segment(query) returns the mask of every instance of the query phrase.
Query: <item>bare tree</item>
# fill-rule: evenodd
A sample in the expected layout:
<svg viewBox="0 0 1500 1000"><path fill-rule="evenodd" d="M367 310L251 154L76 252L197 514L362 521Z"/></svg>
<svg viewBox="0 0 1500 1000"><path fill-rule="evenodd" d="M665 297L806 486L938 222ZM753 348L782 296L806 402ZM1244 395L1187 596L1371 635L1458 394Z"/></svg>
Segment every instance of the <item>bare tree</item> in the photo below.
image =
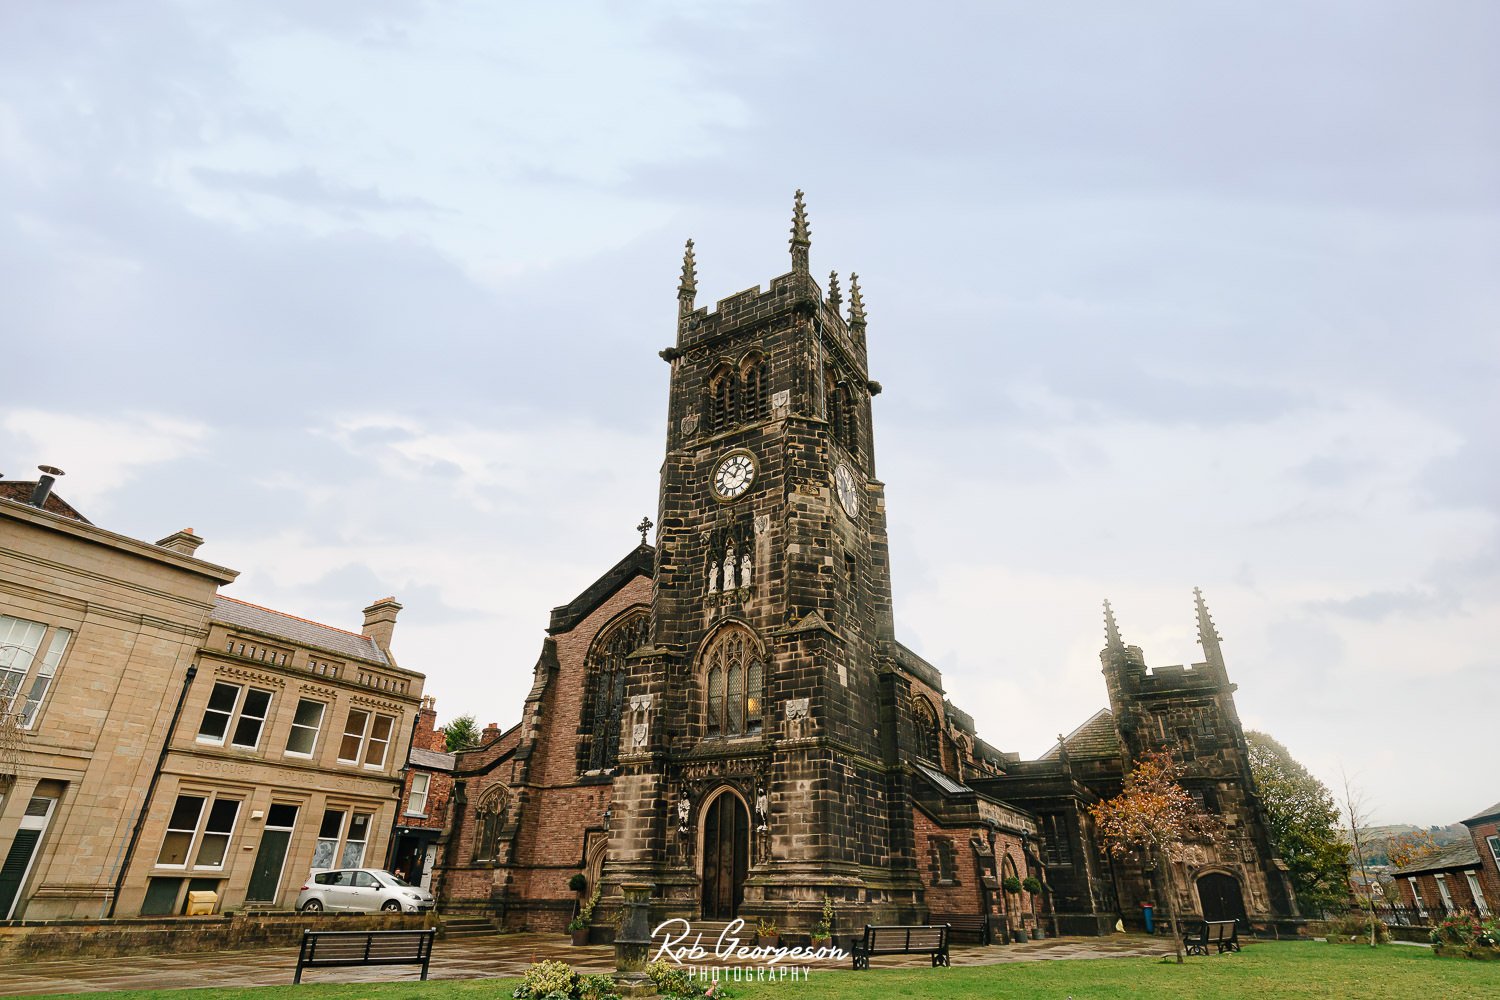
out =
<svg viewBox="0 0 1500 1000"><path fill-rule="evenodd" d="M1342 805L1348 821L1354 858L1361 875L1358 894L1368 915L1370 944L1373 949L1377 943L1377 921L1372 884L1366 864L1364 842L1368 825L1369 813L1363 792L1341 766L1341 776L1343 791Z"/></svg>

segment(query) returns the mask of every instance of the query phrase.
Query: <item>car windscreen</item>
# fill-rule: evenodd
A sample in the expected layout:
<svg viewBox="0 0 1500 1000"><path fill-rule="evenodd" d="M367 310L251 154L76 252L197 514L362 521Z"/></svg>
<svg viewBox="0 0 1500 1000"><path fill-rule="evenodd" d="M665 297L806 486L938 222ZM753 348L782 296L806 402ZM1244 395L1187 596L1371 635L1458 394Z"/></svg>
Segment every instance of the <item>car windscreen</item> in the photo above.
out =
<svg viewBox="0 0 1500 1000"><path fill-rule="evenodd" d="M411 887L411 884L399 877L390 873L381 871L377 874L381 881L390 886L401 887Z"/></svg>

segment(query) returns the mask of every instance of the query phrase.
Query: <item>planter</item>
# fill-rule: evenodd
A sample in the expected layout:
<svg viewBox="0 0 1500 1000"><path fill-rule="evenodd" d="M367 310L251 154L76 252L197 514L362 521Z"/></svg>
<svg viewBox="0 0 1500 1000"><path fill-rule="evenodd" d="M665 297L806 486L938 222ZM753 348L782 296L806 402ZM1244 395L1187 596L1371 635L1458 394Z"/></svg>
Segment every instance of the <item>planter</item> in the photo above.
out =
<svg viewBox="0 0 1500 1000"><path fill-rule="evenodd" d="M774 934L770 935L757 935L757 945L761 947L779 947L779 943L780 939L779 934Z"/></svg>
<svg viewBox="0 0 1500 1000"><path fill-rule="evenodd" d="M1018 928L1013 933L1013 941L1016 943L1027 943L1028 939L1027 931L1023 928Z"/></svg>
<svg viewBox="0 0 1500 1000"><path fill-rule="evenodd" d="M570 932L572 945L577 946L583 946L589 944L590 931L587 927L582 929L576 930Z"/></svg>
<svg viewBox="0 0 1500 1000"><path fill-rule="evenodd" d="M826 947L830 945L831 941L831 937L811 937L811 947L815 948Z"/></svg>

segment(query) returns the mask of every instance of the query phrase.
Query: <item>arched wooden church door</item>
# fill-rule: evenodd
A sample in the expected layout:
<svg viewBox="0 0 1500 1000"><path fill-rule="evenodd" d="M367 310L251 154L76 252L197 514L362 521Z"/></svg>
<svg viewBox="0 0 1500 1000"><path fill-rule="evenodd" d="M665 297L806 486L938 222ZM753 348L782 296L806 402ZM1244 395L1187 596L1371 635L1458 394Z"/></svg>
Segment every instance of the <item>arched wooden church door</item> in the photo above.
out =
<svg viewBox="0 0 1500 1000"><path fill-rule="evenodd" d="M1232 876L1224 873L1207 873L1197 879L1197 887L1204 920L1211 921L1237 919L1243 924L1247 919L1239 881Z"/></svg>
<svg viewBox="0 0 1500 1000"><path fill-rule="evenodd" d="M702 916L706 919L731 919L735 917L743 898L743 886L748 867L749 851L749 812L736 794L725 791L710 801L703 820Z"/></svg>

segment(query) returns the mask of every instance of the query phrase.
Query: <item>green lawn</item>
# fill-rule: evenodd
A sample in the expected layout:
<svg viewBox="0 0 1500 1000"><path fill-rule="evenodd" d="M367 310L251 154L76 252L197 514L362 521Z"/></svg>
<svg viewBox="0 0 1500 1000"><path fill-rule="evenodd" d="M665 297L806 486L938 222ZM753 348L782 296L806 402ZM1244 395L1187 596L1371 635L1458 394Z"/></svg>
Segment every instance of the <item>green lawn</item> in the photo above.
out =
<svg viewBox="0 0 1500 1000"><path fill-rule="evenodd" d="M1436 958L1428 949L1392 945L1373 950L1363 946L1309 942L1254 942L1242 954L1191 958L1185 966L1144 958L1046 961L934 970L879 970L867 972L814 971L809 982L733 985L734 996L747 1000L810 998L837 1000L867 1000L873 997L910 997L940 1000L1065 1000L1150 997L1154 1000L1217 1000L1221 998L1299 998L1452 1000L1500 998L1500 963ZM103 1000L167 996L188 1000L365 998L429 1000L464 996L509 997L518 979L335 985L313 984L245 989L102 993L88 995Z"/></svg>

